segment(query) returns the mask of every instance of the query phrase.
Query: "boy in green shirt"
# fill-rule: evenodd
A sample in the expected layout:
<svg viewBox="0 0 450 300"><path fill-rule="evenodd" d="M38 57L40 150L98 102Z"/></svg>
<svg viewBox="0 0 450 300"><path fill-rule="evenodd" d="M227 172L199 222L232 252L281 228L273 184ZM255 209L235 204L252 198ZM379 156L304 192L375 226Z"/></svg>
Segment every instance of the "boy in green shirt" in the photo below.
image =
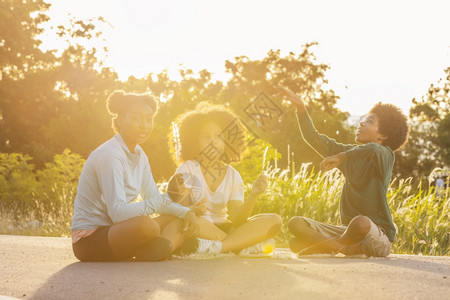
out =
<svg viewBox="0 0 450 300"><path fill-rule="evenodd" d="M324 158L320 165L323 172L328 171L336 167L345 175L345 181L340 201L340 214L343 227L321 223L304 217L293 217L288 224L290 232L295 236L290 242L290 247L292 251L303 255L317 253L336 253L340 252L347 255L361 255L381 257L389 255L391 244L394 240L396 231L387 202L387 192L392 173L395 151L405 144L409 130L406 116L396 107L390 104L377 103L370 111L366 119L359 124L355 140L363 145L350 145L338 143L334 140L317 132L302 100L291 91L278 86L280 93L296 107L299 127L303 138L314 150Z"/></svg>

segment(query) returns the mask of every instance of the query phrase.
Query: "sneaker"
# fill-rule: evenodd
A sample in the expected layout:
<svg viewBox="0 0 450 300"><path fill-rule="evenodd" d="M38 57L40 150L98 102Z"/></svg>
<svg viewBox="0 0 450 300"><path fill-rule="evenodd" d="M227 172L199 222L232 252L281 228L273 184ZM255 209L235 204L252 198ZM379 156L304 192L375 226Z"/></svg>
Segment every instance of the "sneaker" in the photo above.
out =
<svg viewBox="0 0 450 300"><path fill-rule="evenodd" d="M221 241L215 240L209 240L197 238L198 243L197 250L193 253L197 254L218 255L220 254L222 249L222 245Z"/></svg>
<svg viewBox="0 0 450 300"><path fill-rule="evenodd" d="M214 240L209 240L197 238L190 238L185 240L182 244L174 253L176 255L183 256L196 255L198 254L203 255L205 254L210 255L220 255L222 248L222 242Z"/></svg>
<svg viewBox="0 0 450 300"><path fill-rule="evenodd" d="M259 243L244 249L239 253L240 256L257 257L270 257L273 252L275 248L275 243L274 239L269 239L267 240Z"/></svg>

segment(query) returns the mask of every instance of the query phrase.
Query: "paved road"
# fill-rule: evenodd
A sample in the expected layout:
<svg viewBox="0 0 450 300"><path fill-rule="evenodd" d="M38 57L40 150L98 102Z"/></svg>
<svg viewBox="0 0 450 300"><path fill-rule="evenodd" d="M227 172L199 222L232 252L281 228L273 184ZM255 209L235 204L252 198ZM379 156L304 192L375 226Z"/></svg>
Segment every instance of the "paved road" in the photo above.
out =
<svg viewBox="0 0 450 300"><path fill-rule="evenodd" d="M70 239L66 238L31 237L0 235L0 296L30 299L240 299L379 299L450 299L450 257L441 257L394 255L381 259L313 257L297 258L285 250L279 248L275 258L243 258L231 255L215 259L173 259L168 261L152 263L139 262L97 263L79 263L72 254Z"/></svg>

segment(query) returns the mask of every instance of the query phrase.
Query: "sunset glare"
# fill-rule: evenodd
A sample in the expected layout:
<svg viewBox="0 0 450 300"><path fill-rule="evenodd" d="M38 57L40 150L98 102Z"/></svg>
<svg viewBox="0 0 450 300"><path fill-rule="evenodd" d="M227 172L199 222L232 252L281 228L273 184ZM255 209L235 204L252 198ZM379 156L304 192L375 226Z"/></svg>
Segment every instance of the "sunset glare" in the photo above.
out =
<svg viewBox="0 0 450 300"><path fill-rule="evenodd" d="M394 103L406 111L410 108L412 98L422 98L431 82L437 82L450 62L449 53L450 40L448 32L450 25L448 14L450 3L446 1L379 1L375 2L357 1L208 1L204 0L188 1L175 0L163 1L114 1L100 0L95 1L79 0L75 1L49 1L52 5L49 14L54 25L67 22L67 14L79 18L103 17L110 23L104 32L104 40L97 48L108 47L109 51L104 63L117 71L121 79L125 80L130 76L141 77L167 69L172 78L176 79L180 67L196 70L206 69L214 73L214 79L225 81L228 79L224 66L225 61L244 55L252 59L262 59L270 49L280 49L284 55L290 52L299 53L302 45L314 41L319 43L313 49L319 63L324 63L330 66L327 76L330 86L341 98L336 106L355 115L361 115L378 101ZM56 44L48 32L44 40L44 47L51 48Z"/></svg>

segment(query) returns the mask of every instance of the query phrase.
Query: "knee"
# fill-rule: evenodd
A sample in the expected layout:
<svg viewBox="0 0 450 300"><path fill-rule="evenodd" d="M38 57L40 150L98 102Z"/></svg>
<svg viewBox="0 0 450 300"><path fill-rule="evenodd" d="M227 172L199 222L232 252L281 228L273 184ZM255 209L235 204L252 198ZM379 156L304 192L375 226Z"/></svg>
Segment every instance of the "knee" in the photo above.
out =
<svg viewBox="0 0 450 300"><path fill-rule="evenodd" d="M277 227L281 228L283 221L281 217L277 214L270 214L268 215L269 221L273 226L279 226Z"/></svg>
<svg viewBox="0 0 450 300"><path fill-rule="evenodd" d="M282 218L277 214L270 214L266 217L268 217L268 222L270 225L268 235L273 236L277 234L281 229L283 222Z"/></svg>
<svg viewBox="0 0 450 300"><path fill-rule="evenodd" d="M369 218L365 216L361 215L354 217L351 221L348 226L354 232L358 234L363 235L367 234L369 231L371 226L371 222Z"/></svg>
<svg viewBox="0 0 450 300"><path fill-rule="evenodd" d="M149 217L145 216L137 216L135 220L135 230L141 234L144 238L149 239L160 236L160 228L157 222L156 222Z"/></svg>
<svg viewBox="0 0 450 300"><path fill-rule="evenodd" d="M279 215L275 214L271 214L270 217L270 221L272 225L272 229L271 230L275 231L274 235L278 233L281 229L281 227L283 224L283 220Z"/></svg>
<svg viewBox="0 0 450 300"><path fill-rule="evenodd" d="M298 234L304 232L304 229L308 227L308 225L304 218L302 217L297 217L294 217L289 220L288 225L289 232L293 234Z"/></svg>

